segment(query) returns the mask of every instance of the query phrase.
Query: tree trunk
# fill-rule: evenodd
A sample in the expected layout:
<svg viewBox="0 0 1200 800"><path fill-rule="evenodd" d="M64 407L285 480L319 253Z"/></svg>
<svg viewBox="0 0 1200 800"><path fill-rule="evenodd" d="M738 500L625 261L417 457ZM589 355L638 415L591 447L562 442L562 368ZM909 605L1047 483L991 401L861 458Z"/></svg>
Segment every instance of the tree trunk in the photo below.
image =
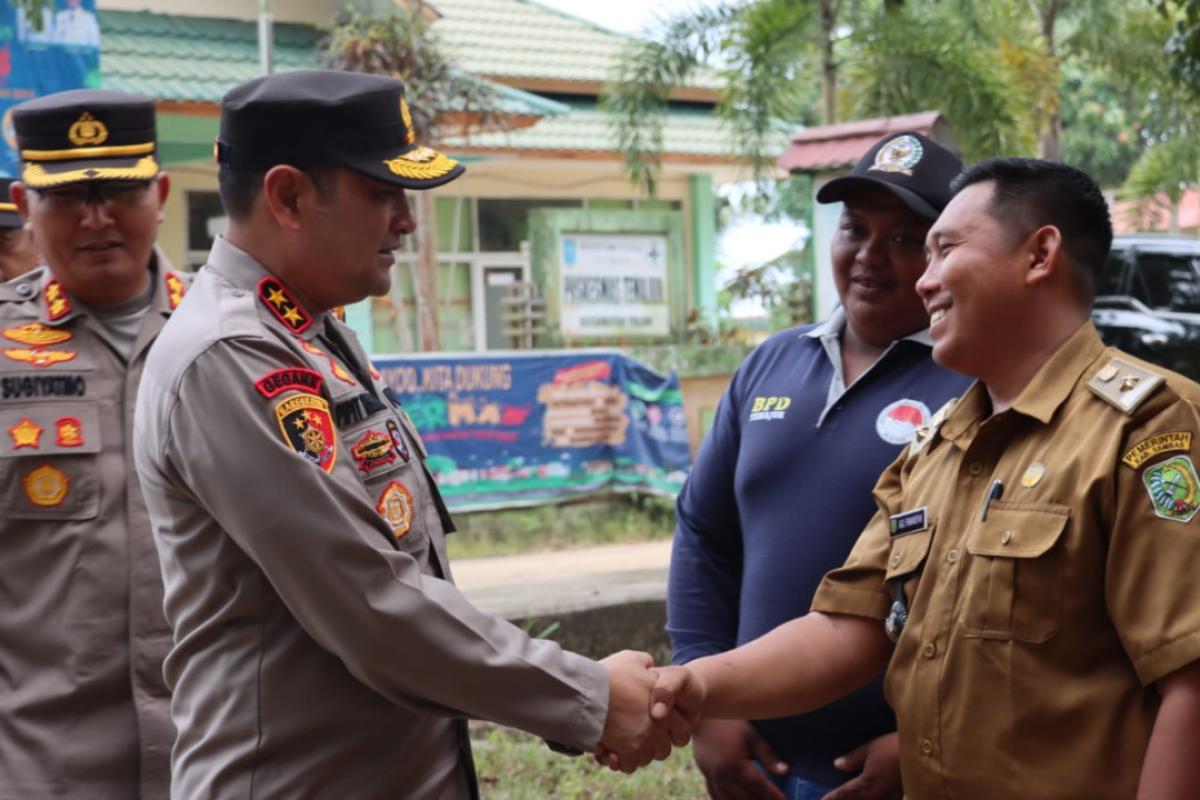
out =
<svg viewBox="0 0 1200 800"><path fill-rule="evenodd" d="M1062 128L1060 111L1057 106L1044 122L1039 139L1039 157L1050 160L1060 160ZM1056 57L1055 30L1056 20L1061 4L1060 0L1044 0L1040 13L1040 21L1046 52L1052 59Z"/></svg>
<svg viewBox="0 0 1200 800"><path fill-rule="evenodd" d="M821 23L823 35L822 94L822 122L827 125L837 122L838 65L834 57L834 50L836 15L834 0L821 0Z"/></svg>
<svg viewBox="0 0 1200 800"><path fill-rule="evenodd" d="M438 311L437 277L438 273L437 253L436 199L428 190L411 192L410 197L414 198L417 220L417 279L414 286L420 347L423 352L441 351Z"/></svg>

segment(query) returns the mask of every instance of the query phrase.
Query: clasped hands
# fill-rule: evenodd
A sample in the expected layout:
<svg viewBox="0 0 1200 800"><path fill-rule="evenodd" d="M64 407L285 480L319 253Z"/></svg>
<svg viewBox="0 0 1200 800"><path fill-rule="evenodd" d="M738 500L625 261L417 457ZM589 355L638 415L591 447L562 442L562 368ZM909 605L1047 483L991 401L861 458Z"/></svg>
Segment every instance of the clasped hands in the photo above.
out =
<svg viewBox="0 0 1200 800"><path fill-rule="evenodd" d="M609 708L600 743L594 754L597 762L616 771L631 773L655 760L666 760L674 747L684 746L690 741L692 729L699 721L705 692L702 684L694 673L685 667L655 668L650 654L634 651L622 651L602 660L610 676Z"/></svg>

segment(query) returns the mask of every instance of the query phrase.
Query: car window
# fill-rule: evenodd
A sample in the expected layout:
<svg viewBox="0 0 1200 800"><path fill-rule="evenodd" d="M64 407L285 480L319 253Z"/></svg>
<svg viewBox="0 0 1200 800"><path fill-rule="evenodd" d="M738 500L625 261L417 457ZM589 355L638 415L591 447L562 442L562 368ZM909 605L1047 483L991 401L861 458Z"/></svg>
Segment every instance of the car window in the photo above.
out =
<svg viewBox="0 0 1200 800"><path fill-rule="evenodd" d="M1138 267L1134 272L1132 294L1152 309L1171 311L1200 313L1200 257L1192 255L1139 252L1137 257Z"/></svg>
<svg viewBox="0 0 1200 800"><path fill-rule="evenodd" d="M1113 251L1107 260L1097 283L1096 295L1101 296L1122 294L1121 274L1125 261L1124 253L1120 251Z"/></svg>

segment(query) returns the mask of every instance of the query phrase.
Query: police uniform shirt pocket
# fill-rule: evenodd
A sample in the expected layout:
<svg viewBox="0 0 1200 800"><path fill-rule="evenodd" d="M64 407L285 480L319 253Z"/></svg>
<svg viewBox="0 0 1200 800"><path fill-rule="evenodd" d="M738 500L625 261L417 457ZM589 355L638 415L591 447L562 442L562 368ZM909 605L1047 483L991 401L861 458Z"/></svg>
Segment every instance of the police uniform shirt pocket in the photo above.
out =
<svg viewBox="0 0 1200 800"><path fill-rule="evenodd" d="M994 501L990 503L986 521L976 521L967 535L967 550L970 557L965 565L965 576L962 619L967 637L1031 643L1045 642L1057 635L1061 623L1063 580L1062 548L1059 543L1069 518L1069 508L1061 505Z"/></svg>
<svg viewBox="0 0 1200 800"><path fill-rule="evenodd" d="M407 437L397 415L389 412L375 415L341 431L350 467L354 469L365 490L369 501L386 524L397 547L415 556L428 550L427 534L421 512L425 491L414 443Z"/></svg>
<svg viewBox="0 0 1200 800"><path fill-rule="evenodd" d="M90 520L98 515L100 486L97 474L96 460L101 448L98 407L94 403L40 402L0 407L0 505L9 519L36 520Z"/></svg>

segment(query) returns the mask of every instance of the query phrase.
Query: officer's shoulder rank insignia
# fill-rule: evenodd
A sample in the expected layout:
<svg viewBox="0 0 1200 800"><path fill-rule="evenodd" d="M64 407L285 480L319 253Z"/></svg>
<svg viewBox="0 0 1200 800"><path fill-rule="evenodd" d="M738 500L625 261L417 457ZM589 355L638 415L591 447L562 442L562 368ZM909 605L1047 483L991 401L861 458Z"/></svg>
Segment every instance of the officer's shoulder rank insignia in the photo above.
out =
<svg viewBox="0 0 1200 800"><path fill-rule="evenodd" d="M286 442L295 452L327 472L331 472L336 461L337 441L328 403L324 398L309 394L300 394L282 400L275 407L275 415Z"/></svg>
<svg viewBox="0 0 1200 800"><path fill-rule="evenodd" d="M74 338L74 334L69 331L61 330L35 322L22 325L0 331L0 335L11 341L35 347L43 347L67 342Z"/></svg>
<svg viewBox="0 0 1200 800"><path fill-rule="evenodd" d="M1121 459L1122 463L1134 469L1138 469L1150 459L1162 454L1172 452L1190 452L1193 437L1193 433L1188 431L1170 431L1154 435L1137 443Z"/></svg>
<svg viewBox="0 0 1200 800"><path fill-rule="evenodd" d="M376 509L390 526L396 538L401 538L410 531L413 516L413 498L409 490L403 485L393 480L384 489L376 505Z"/></svg>
<svg viewBox="0 0 1200 800"><path fill-rule="evenodd" d="M929 418L925 424L915 430L908 452L909 457L917 454L931 441L941 425L949 415L958 399L951 398Z"/></svg>
<svg viewBox="0 0 1200 800"><path fill-rule="evenodd" d="M1156 514L1162 518L1185 523L1190 521L1200 509L1200 483L1193 463L1189 456L1174 456L1152 466L1143 473L1143 479Z"/></svg>
<svg viewBox="0 0 1200 800"><path fill-rule="evenodd" d="M1132 415L1141 404L1146 399L1160 386L1165 382L1165 377L1117 358L1112 358L1088 383L1088 388L1096 395L1128 415Z"/></svg>
<svg viewBox="0 0 1200 800"><path fill-rule="evenodd" d="M258 295L264 304L280 322L293 333L299 333L311 326L312 320L301 308L280 281L272 277L262 278L258 285Z"/></svg>
<svg viewBox="0 0 1200 800"><path fill-rule="evenodd" d="M51 507L60 505L66 497L69 488L70 478L60 470L49 464L45 464L29 472L23 479L23 486L27 497L33 505L41 507Z"/></svg>
<svg viewBox="0 0 1200 800"><path fill-rule="evenodd" d="M179 276L172 272L166 272L165 279L169 309L173 311L177 309L187 291L184 282Z"/></svg>
<svg viewBox="0 0 1200 800"><path fill-rule="evenodd" d="M66 293L57 279L53 279L46 284L43 294L49 320L56 321L64 317L71 312L72 306Z"/></svg>

